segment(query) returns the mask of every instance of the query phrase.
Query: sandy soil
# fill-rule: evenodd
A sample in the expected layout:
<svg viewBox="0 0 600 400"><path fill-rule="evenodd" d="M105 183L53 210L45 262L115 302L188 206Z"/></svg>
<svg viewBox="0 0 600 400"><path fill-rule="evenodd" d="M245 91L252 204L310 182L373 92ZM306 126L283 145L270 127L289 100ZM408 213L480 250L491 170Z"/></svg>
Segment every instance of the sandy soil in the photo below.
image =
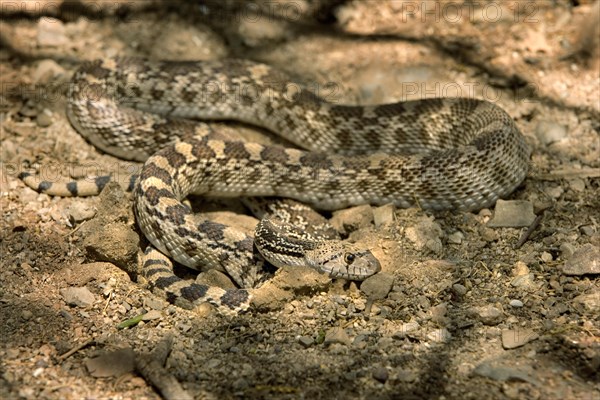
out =
<svg viewBox="0 0 600 400"><path fill-rule="evenodd" d="M175 378L192 398L377 399L594 399L600 397L600 296L599 267L600 89L598 36L600 6L589 1L496 2L492 1L320 1L294 0L287 2L81 2L54 1L0 2L0 97L1 139L0 398L53 399L106 398L160 398L158 391L132 367L134 361L170 336L173 344L162 373ZM498 103L512 115L532 148L530 176L506 203L475 213L444 213L364 207L335 213L332 221L354 240L366 242L383 264L383 273L362 284L334 281L309 270L281 271L258 290L251 311L230 319L218 315L208 306L191 311L168 304L147 290L137 272L137 249L140 239L131 214L131 197L115 187L95 199L52 198L27 188L17 177L20 171L34 169L51 179L85 176L93 170L113 171L131 166L96 150L69 125L64 112L69 78L82 60L117 56L138 56L163 59L248 58L272 64L294 75L322 96L341 103L372 104L435 96L474 96ZM232 122L220 125L254 138L265 133ZM146 320L130 328L120 330L117 324L142 313ZM516 245L537 214L539 224L520 247ZM198 279L221 282L225 277L207 272ZM252 226L251 217L232 217ZM502 210L518 207L510 216L502 216Z"/></svg>

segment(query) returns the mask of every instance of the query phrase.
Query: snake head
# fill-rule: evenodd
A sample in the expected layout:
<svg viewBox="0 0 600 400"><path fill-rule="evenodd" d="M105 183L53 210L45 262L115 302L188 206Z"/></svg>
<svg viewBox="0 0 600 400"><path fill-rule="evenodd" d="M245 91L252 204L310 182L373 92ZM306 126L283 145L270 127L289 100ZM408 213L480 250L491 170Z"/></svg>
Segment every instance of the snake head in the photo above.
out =
<svg viewBox="0 0 600 400"><path fill-rule="evenodd" d="M331 241L326 244L315 248L306 252L305 256L307 265L334 278L340 278L360 281L365 279L381 270L380 264L370 250L355 244L338 241L336 241L334 246Z"/></svg>

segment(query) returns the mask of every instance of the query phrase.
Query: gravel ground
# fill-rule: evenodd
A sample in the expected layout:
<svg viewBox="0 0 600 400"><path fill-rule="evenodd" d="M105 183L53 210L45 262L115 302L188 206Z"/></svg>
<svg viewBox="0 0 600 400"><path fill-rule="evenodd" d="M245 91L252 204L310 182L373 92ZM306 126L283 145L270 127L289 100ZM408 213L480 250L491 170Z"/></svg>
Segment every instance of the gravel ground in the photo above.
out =
<svg viewBox="0 0 600 400"><path fill-rule="evenodd" d="M600 5L587 1L521 2L319 1L298 0L286 2L103 2L0 2L1 138L0 398L53 399L108 398L161 398L153 384L168 384L176 398L347 399L595 399L600 397L600 282L600 193L600 54L598 48ZM135 166L100 153L76 133L65 117L65 95L70 76L81 61L119 55L172 59L252 58L288 71L324 97L341 103L371 104L434 96L473 96L497 102L514 117L532 149L531 170L524 184L508 200L476 213L432 213L421 210L363 206L332 213L332 223L341 233L370 246L384 270L361 284L331 280L309 269L281 270L256 291L251 311L232 318L220 317L208 304L189 311L167 303L149 291L136 272L140 238L131 213L131 196L112 184L98 198L53 198L30 190L16 177L20 171L35 169L48 180L106 171L116 173ZM214 215L251 228L255 221L235 202L193 200L198 208L230 211ZM240 124L219 123L251 140L274 141L272 136ZM225 286L232 284L225 275L209 270L195 279ZM121 330L119 323L144 314L143 321ZM157 361L149 366L158 379L141 372L146 359ZM184 267L180 274L194 278Z"/></svg>

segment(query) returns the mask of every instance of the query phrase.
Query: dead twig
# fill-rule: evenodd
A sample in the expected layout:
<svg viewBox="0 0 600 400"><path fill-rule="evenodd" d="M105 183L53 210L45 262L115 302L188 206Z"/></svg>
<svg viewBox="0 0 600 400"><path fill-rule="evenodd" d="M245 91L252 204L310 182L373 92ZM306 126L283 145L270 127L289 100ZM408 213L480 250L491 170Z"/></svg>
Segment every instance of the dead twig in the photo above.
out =
<svg viewBox="0 0 600 400"><path fill-rule="evenodd" d="M181 385L174 376L169 373L163 366L167 357L171 350L173 339L173 335L167 335L162 341L158 343L154 350L150 353L144 354L138 354L135 358L135 367L137 372L147 381L157 388L163 397L168 400L193 400L193 398Z"/></svg>
<svg viewBox="0 0 600 400"><path fill-rule="evenodd" d="M520 238L518 242L515 244L514 248L515 250L520 248L529 238L533 232L540 224L542 220L545 213L544 209L534 220Z"/></svg>
<svg viewBox="0 0 600 400"><path fill-rule="evenodd" d="M84 348L95 343L95 339L90 339L78 345L67 352L59 356L58 359L61 362L75 353Z"/></svg>

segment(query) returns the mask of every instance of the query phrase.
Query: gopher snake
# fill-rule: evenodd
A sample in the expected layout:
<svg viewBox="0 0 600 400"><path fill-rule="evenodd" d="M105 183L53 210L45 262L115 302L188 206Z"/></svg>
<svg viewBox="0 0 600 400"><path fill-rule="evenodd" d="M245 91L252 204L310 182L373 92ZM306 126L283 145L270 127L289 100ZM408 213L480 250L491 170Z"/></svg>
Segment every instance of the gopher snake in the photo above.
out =
<svg viewBox="0 0 600 400"><path fill-rule="evenodd" d="M327 241L321 233L308 234L299 223L307 221L302 210L293 217L295 228L284 222L294 212L284 211L259 223L256 240L235 228L194 215L181 200L191 193L214 196L285 196L327 211L367 203L377 205L392 203L400 207L419 206L426 209L474 210L493 205L498 198L508 195L523 181L528 169L528 147L510 116L493 103L472 99L430 99L374 106L345 106L328 103L292 82L287 75L266 65L242 60L203 62L158 62L122 59L88 62L75 74L69 96L68 117L77 130L97 147L116 156L145 162L135 190L134 209L139 226L153 246L176 261L195 269L203 265L223 267L241 286L252 286L258 278L255 247L275 265L307 264L336 276L361 280L380 269L378 263L368 250L338 241ZM246 291L222 292L201 285L187 286L172 275L170 261L149 247L144 267L152 282L172 297L183 297L193 301L209 301L235 310L245 307ZM210 126L189 119L233 119L266 128L309 151L244 142L213 131ZM26 173L25 182L49 194L82 195L98 193L104 180L62 188L47 182L37 183ZM280 228L293 230L284 236Z"/></svg>

